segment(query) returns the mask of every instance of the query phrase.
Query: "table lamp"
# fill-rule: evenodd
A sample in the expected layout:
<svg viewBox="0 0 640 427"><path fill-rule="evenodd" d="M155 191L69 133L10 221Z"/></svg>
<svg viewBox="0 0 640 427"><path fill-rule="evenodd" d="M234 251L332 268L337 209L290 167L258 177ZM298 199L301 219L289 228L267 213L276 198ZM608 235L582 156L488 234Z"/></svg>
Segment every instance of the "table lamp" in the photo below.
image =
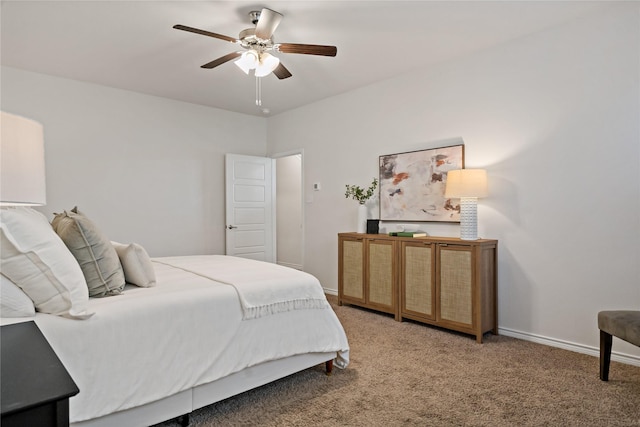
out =
<svg viewBox="0 0 640 427"><path fill-rule="evenodd" d="M45 167L43 128L38 122L19 116L1 111L0 120L0 206L36 206L46 204Z"/></svg>
<svg viewBox="0 0 640 427"><path fill-rule="evenodd" d="M447 172L445 195L446 198L460 198L460 238L463 240L477 240L477 198L487 196L487 179L486 170L480 169L462 169L458 170L452 170Z"/></svg>

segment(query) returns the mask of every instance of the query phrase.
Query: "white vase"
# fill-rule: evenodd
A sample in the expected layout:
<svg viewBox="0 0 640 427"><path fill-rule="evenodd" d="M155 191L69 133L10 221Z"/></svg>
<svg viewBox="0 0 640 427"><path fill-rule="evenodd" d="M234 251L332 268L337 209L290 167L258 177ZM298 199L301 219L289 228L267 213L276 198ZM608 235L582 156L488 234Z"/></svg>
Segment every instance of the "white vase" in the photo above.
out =
<svg viewBox="0 0 640 427"><path fill-rule="evenodd" d="M360 233L365 233L366 231L367 213L368 210L365 204L359 204L358 207L358 213L357 232Z"/></svg>

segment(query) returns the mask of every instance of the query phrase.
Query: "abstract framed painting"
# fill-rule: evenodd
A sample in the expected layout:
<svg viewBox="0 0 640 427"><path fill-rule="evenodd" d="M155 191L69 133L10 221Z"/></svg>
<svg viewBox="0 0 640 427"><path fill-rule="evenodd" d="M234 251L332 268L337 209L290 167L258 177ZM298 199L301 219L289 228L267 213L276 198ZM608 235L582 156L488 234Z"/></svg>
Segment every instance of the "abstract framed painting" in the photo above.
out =
<svg viewBox="0 0 640 427"><path fill-rule="evenodd" d="M379 157L379 181L380 219L384 221L424 221L447 222L460 222L459 199L446 199L444 195L448 170L464 169L464 144L450 146L395 154L383 155Z"/></svg>

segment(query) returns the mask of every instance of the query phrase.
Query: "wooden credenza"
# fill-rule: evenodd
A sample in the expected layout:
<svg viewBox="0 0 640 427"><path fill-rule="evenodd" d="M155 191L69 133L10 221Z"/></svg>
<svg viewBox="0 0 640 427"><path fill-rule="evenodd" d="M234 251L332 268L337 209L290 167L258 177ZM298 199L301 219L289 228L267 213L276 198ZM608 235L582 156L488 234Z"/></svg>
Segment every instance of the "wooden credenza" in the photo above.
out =
<svg viewBox="0 0 640 427"><path fill-rule="evenodd" d="M488 239L466 241L455 238L436 237L416 238L390 237L386 235L351 233L340 233L338 237L339 247L339 263L338 298L339 304L351 304L393 314L396 320L409 319L473 335L480 344L483 334L490 331L497 335L497 241Z"/></svg>

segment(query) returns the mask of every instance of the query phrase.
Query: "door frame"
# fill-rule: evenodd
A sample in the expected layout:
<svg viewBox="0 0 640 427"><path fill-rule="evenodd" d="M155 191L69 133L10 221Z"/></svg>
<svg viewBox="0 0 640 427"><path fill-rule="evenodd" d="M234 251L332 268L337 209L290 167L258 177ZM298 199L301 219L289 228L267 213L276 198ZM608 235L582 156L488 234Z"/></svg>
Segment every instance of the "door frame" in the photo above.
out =
<svg viewBox="0 0 640 427"><path fill-rule="evenodd" d="M305 268L305 238L306 234L305 230L306 226L305 215L305 191L304 154L304 148L275 153L269 156L274 160L273 176L274 176L273 192L274 208L273 220L274 224L274 232L273 239L275 262L277 262L277 233L276 222L277 220L275 212L276 208L276 199L278 184L275 179L276 173L276 159L286 157L297 155L301 156L300 166L301 170L301 193L300 197L301 209L301 246L302 249L301 262L303 272Z"/></svg>

